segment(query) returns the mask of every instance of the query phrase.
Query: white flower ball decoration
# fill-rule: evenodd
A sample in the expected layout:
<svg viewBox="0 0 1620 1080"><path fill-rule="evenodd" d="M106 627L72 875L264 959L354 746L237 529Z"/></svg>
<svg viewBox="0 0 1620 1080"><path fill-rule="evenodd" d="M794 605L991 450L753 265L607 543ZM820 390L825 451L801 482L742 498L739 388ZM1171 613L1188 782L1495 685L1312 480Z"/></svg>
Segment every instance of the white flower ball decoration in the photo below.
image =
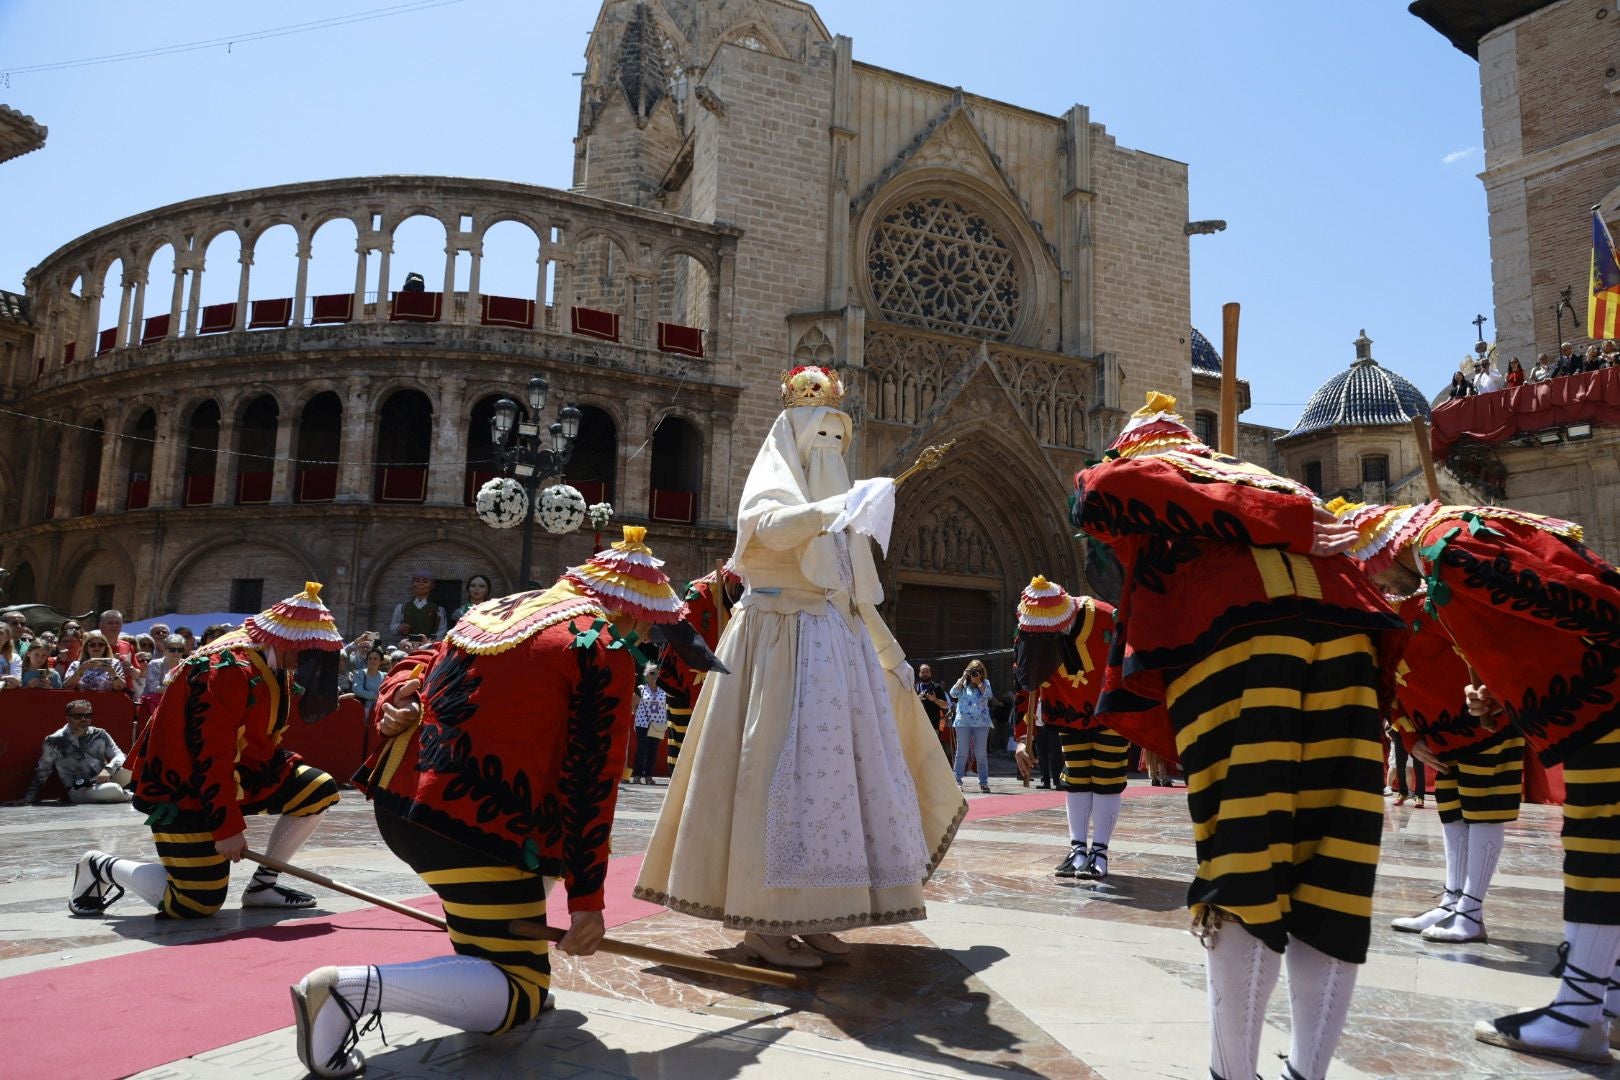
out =
<svg viewBox="0 0 1620 1080"><path fill-rule="evenodd" d="M539 494L537 515L540 523L549 533L562 534L576 531L586 518L586 503L582 494L575 488L566 484L557 484L544 489Z"/></svg>
<svg viewBox="0 0 1620 1080"><path fill-rule="evenodd" d="M590 505L588 513L593 529L600 530L606 527L611 520L614 512L612 505L605 501Z"/></svg>
<svg viewBox="0 0 1620 1080"><path fill-rule="evenodd" d="M489 526L502 529L513 527L523 523L528 507L528 499L521 484L510 478L499 477L487 481L479 490L475 499L475 507L478 517Z"/></svg>

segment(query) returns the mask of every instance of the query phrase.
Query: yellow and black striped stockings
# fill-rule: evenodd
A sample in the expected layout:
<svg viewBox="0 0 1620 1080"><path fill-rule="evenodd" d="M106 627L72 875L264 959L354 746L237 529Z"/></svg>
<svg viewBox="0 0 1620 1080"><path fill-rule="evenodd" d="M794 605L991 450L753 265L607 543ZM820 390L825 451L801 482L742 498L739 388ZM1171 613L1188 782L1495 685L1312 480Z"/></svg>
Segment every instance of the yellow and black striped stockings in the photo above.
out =
<svg viewBox="0 0 1620 1080"><path fill-rule="evenodd" d="M1065 805L1071 839L1070 852L1054 871L1057 877L1106 878L1108 870L1108 847L1119 813L1128 769L1129 743L1123 736L1104 726L1081 731L1058 729L1063 753L1062 787L1066 794Z"/></svg>

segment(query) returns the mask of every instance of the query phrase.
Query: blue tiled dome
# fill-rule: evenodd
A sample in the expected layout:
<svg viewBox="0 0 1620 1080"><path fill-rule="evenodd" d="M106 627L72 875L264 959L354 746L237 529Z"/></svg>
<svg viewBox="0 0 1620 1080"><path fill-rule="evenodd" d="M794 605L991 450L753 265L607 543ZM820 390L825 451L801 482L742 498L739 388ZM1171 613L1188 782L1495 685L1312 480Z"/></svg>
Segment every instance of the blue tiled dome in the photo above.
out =
<svg viewBox="0 0 1620 1080"><path fill-rule="evenodd" d="M1218 377L1222 375L1222 359L1209 340L1196 327L1191 330L1191 366L1194 373L1214 376Z"/></svg>
<svg viewBox="0 0 1620 1080"><path fill-rule="evenodd" d="M1430 408L1426 395L1402 376L1382 367L1371 355L1371 342L1363 332L1356 342L1357 356L1348 369L1337 374L1315 391L1296 425L1284 438L1292 438L1340 427L1408 424L1413 416L1430 416Z"/></svg>

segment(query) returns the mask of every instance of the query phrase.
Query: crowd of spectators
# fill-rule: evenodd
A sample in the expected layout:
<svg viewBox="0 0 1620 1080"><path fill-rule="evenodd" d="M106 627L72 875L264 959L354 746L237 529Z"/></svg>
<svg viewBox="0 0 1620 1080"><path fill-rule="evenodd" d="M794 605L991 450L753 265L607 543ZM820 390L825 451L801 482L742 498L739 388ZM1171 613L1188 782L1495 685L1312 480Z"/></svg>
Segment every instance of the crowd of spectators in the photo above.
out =
<svg viewBox="0 0 1620 1080"><path fill-rule="evenodd" d="M1510 358L1506 372L1497 372L1493 358L1482 356L1464 361L1464 365L1454 374L1449 389L1449 398L1454 399L1579 374L1597 371L1620 365L1620 348L1613 339L1587 345L1584 351L1578 351L1570 341L1561 343L1555 356L1542 352L1527 373L1518 356ZM1466 368L1472 363L1471 374Z"/></svg>

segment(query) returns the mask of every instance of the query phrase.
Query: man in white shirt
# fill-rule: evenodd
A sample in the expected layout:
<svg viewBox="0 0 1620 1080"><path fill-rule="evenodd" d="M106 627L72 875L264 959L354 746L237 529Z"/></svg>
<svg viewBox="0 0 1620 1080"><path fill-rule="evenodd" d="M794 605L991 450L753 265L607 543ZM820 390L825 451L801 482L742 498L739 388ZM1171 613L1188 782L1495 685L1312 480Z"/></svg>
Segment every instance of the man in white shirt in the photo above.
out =
<svg viewBox="0 0 1620 1080"><path fill-rule="evenodd" d="M1502 389L1504 385L1502 377L1495 371L1492 361L1487 358L1482 358L1476 361L1476 372L1474 380L1475 391L1480 394L1487 393Z"/></svg>

